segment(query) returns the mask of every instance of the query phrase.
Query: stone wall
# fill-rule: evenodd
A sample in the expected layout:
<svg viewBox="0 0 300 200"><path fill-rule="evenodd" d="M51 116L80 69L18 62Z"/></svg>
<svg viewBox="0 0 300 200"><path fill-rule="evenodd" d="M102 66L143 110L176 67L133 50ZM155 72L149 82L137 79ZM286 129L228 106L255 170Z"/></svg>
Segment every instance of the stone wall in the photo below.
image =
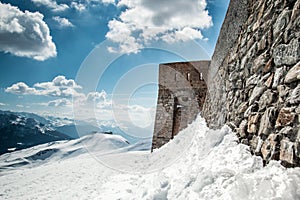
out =
<svg viewBox="0 0 300 200"><path fill-rule="evenodd" d="M161 147L176 135L177 135L179 131L187 127L187 125L193 121L201 110L205 99L207 88L205 81L207 77L209 61L199 61L195 62L182 62L176 63L160 64L159 69L159 88L155 124L152 145L152 149Z"/></svg>
<svg viewBox="0 0 300 200"><path fill-rule="evenodd" d="M248 0L231 0L220 32L219 35L213 56L212 56L209 73L208 75L209 77L209 81L214 79L214 78L217 74L219 67L223 62L229 51L235 44L238 36L240 32L243 27L242 26L246 20L248 16L249 11L248 8ZM210 84L210 82L207 83Z"/></svg>
<svg viewBox="0 0 300 200"><path fill-rule="evenodd" d="M223 41L217 43L216 50L212 59L209 74L209 91L213 91L208 93L203 111L203 115L211 128L217 128L226 123L237 132L240 142L249 145L252 153L261 156L267 164L270 160L281 160L284 166L300 166L300 69L300 0L245 0L241 5L247 5L246 15L241 15L245 19L225 20L221 31L219 40ZM230 40L229 49L222 50L224 43L224 35L232 34L227 23L237 23L236 27L242 27L234 40ZM231 17L237 1L231 0L227 15Z"/></svg>

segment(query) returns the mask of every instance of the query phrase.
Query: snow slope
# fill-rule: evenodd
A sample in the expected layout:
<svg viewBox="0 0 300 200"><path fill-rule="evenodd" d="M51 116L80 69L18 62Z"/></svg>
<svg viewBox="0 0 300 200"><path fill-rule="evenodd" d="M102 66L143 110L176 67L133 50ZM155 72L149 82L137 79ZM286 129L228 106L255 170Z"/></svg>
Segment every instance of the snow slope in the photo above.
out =
<svg viewBox="0 0 300 200"><path fill-rule="evenodd" d="M194 123L180 133L174 140L153 153L134 151L125 151L131 147L124 147L118 153L112 154L97 153L97 149L93 152L86 151L71 157L62 157L58 160L51 160L41 165L34 165L30 168L16 167L12 170L3 169L0 173L0 199L102 199L109 200L122 199L126 200L131 199L157 199L180 199L184 200L191 199L235 199L239 200L256 199L276 200L283 199L300 199L300 168L288 169L281 166L279 162L272 162L264 168L261 158L251 155L248 147L238 143L235 135L228 127L224 127L220 130L214 131L208 129L203 119L199 116ZM5 161L7 154L0 156L0 162ZM94 139L84 144L95 143Z"/></svg>
<svg viewBox="0 0 300 200"><path fill-rule="evenodd" d="M51 163L55 161L61 161L88 153L96 153L100 155L106 154L117 153L121 152L128 151L129 148L133 148L135 146L130 145L125 139L118 135L112 135L100 133L95 133L93 134L87 135L77 139L71 140L58 141L44 144L14 152L5 154L0 157L0 172L6 172L17 169L31 168L37 166L44 164Z"/></svg>

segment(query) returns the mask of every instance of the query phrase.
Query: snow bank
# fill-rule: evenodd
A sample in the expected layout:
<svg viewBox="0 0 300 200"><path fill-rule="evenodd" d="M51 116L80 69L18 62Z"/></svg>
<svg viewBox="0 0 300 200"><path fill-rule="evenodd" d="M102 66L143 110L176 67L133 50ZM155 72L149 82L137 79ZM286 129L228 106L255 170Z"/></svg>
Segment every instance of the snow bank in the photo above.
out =
<svg viewBox="0 0 300 200"><path fill-rule="evenodd" d="M251 155L247 146L238 143L235 135L228 127L224 127L220 130L214 131L208 129L203 119L199 116L194 123L184 130L172 141L152 154L137 152L123 152L116 154L103 156L103 161L112 161L108 164L123 164L128 167L123 169L137 169L137 171L120 172L115 170L120 166L108 167L98 160L88 154L35 167L30 169L16 170L9 173L0 173L0 198L6 199L30 199L34 198L67 199L103 199L107 200L122 199L150 199L163 199L192 199L235 199L239 200L264 199L268 200L291 199L300 199L300 168L288 169L281 166L279 162L272 162L264 168L261 158ZM163 162L164 158L168 158L167 154L178 155L173 161ZM187 144L184 149L175 149L185 144Z"/></svg>

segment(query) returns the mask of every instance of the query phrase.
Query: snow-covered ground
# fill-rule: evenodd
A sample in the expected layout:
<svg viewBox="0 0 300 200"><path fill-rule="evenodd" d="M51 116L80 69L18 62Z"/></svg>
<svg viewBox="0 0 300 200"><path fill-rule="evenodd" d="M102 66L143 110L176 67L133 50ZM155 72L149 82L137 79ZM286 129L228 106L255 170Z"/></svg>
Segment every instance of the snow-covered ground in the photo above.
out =
<svg viewBox="0 0 300 200"><path fill-rule="evenodd" d="M283 199L300 199L300 168L288 169L281 166L279 162L272 162L267 166L263 168L262 159L251 155L248 147L238 143L235 135L228 127L224 127L220 130L214 131L208 129L203 119L199 116L192 125L184 130L172 141L153 153L133 150L139 150L138 146L130 146L120 137L96 134L68 142L58 142L46 145L42 145L16 152L0 156L0 199L102 199L106 200L125 199L147 199L151 200L178 199L186 200L207 199L235 199L239 200L256 199L276 200Z"/></svg>

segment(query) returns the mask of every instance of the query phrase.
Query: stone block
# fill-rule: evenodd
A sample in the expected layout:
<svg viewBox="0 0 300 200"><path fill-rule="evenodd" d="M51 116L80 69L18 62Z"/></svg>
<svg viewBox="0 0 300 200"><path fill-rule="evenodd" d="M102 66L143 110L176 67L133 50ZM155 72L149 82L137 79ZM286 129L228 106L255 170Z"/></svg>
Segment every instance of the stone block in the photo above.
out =
<svg viewBox="0 0 300 200"><path fill-rule="evenodd" d="M297 63L300 59L300 45L299 38L295 38L288 44L281 44L274 48L273 55L274 62L276 66L287 65L292 65Z"/></svg>
<svg viewBox="0 0 300 200"><path fill-rule="evenodd" d="M261 111L265 109L266 108L271 105L274 99L274 94L269 88L267 91L263 93L259 100L258 104L259 108L259 111Z"/></svg>
<svg viewBox="0 0 300 200"><path fill-rule="evenodd" d="M280 160L285 162L291 165L294 165L295 163L294 145L294 143L289 141L290 140L284 139L282 141L281 139L280 148Z"/></svg>
<svg viewBox="0 0 300 200"><path fill-rule="evenodd" d="M273 159L276 159L276 157L279 157L279 152L276 147L278 143L277 140L277 135L273 134L270 134L268 138L264 141L262 146L261 148L261 152L264 160L268 162L269 161Z"/></svg>
<svg viewBox="0 0 300 200"><path fill-rule="evenodd" d="M295 118L295 113L293 112L294 108L288 108L286 107L281 109L278 115L278 117L276 121L276 127L280 127L290 125L292 124Z"/></svg>
<svg viewBox="0 0 300 200"><path fill-rule="evenodd" d="M263 72L266 73L270 72L273 66L273 59L270 59L266 64L263 69Z"/></svg>
<svg viewBox="0 0 300 200"><path fill-rule="evenodd" d="M277 38L279 34L280 33L286 28L289 23L290 19L290 18L292 11L287 8L281 12L273 26L273 34L274 38Z"/></svg>
<svg viewBox="0 0 300 200"><path fill-rule="evenodd" d="M252 72L254 73L258 72L261 68L265 66L267 62L267 56L265 52L264 54L262 54L256 58L253 62Z"/></svg>
<svg viewBox="0 0 300 200"><path fill-rule="evenodd" d="M298 62L295 66L290 69L286 75L285 78L284 82L286 83L290 83L295 81L300 80L300 62Z"/></svg>
<svg viewBox="0 0 300 200"><path fill-rule="evenodd" d="M260 121L259 132L258 130L258 135L265 135L267 136L272 133L272 132L274 128L274 123L273 125L272 121L275 121L276 113L276 109L275 107L271 107L267 109L263 115Z"/></svg>
<svg viewBox="0 0 300 200"><path fill-rule="evenodd" d="M273 82L274 74L271 74L265 82L264 85L269 88L271 88Z"/></svg>
<svg viewBox="0 0 300 200"><path fill-rule="evenodd" d="M287 99L287 101L291 104L299 104L300 102L300 84L298 84L296 88L295 87L289 95Z"/></svg>
<svg viewBox="0 0 300 200"><path fill-rule="evenodd" d="M267 88L264 86L256 86L252 92L252 93L249 99L249 105L252 105L257 99L258 101L258 99L264 92Z"/></svg>
<svg viewBox="0 0 300 200"><path fill-rule="evenodd" d="M248 126L247 131L250 133L255 133L257 132L258 122L260 116L259 113L255 113L257 114L253 114L249 116L248 121Z"/></svg>
<svg viewBox="0 0 300 200"><path fill-rule="evenodd" d="M237 130L237 131L239 134L241 138L246 138L247 134L246 132L247 128L248 121L247 120L243 120L240 124L238 129Z"/></svg>
<svg viewBox="0 0 300 200"><path fill-rule="evenodd" d="M283 78L284 69L282 66L281 68L277 68L275 71L273 83L272 88L275 89L281 82L282 76Z"/></svg>

